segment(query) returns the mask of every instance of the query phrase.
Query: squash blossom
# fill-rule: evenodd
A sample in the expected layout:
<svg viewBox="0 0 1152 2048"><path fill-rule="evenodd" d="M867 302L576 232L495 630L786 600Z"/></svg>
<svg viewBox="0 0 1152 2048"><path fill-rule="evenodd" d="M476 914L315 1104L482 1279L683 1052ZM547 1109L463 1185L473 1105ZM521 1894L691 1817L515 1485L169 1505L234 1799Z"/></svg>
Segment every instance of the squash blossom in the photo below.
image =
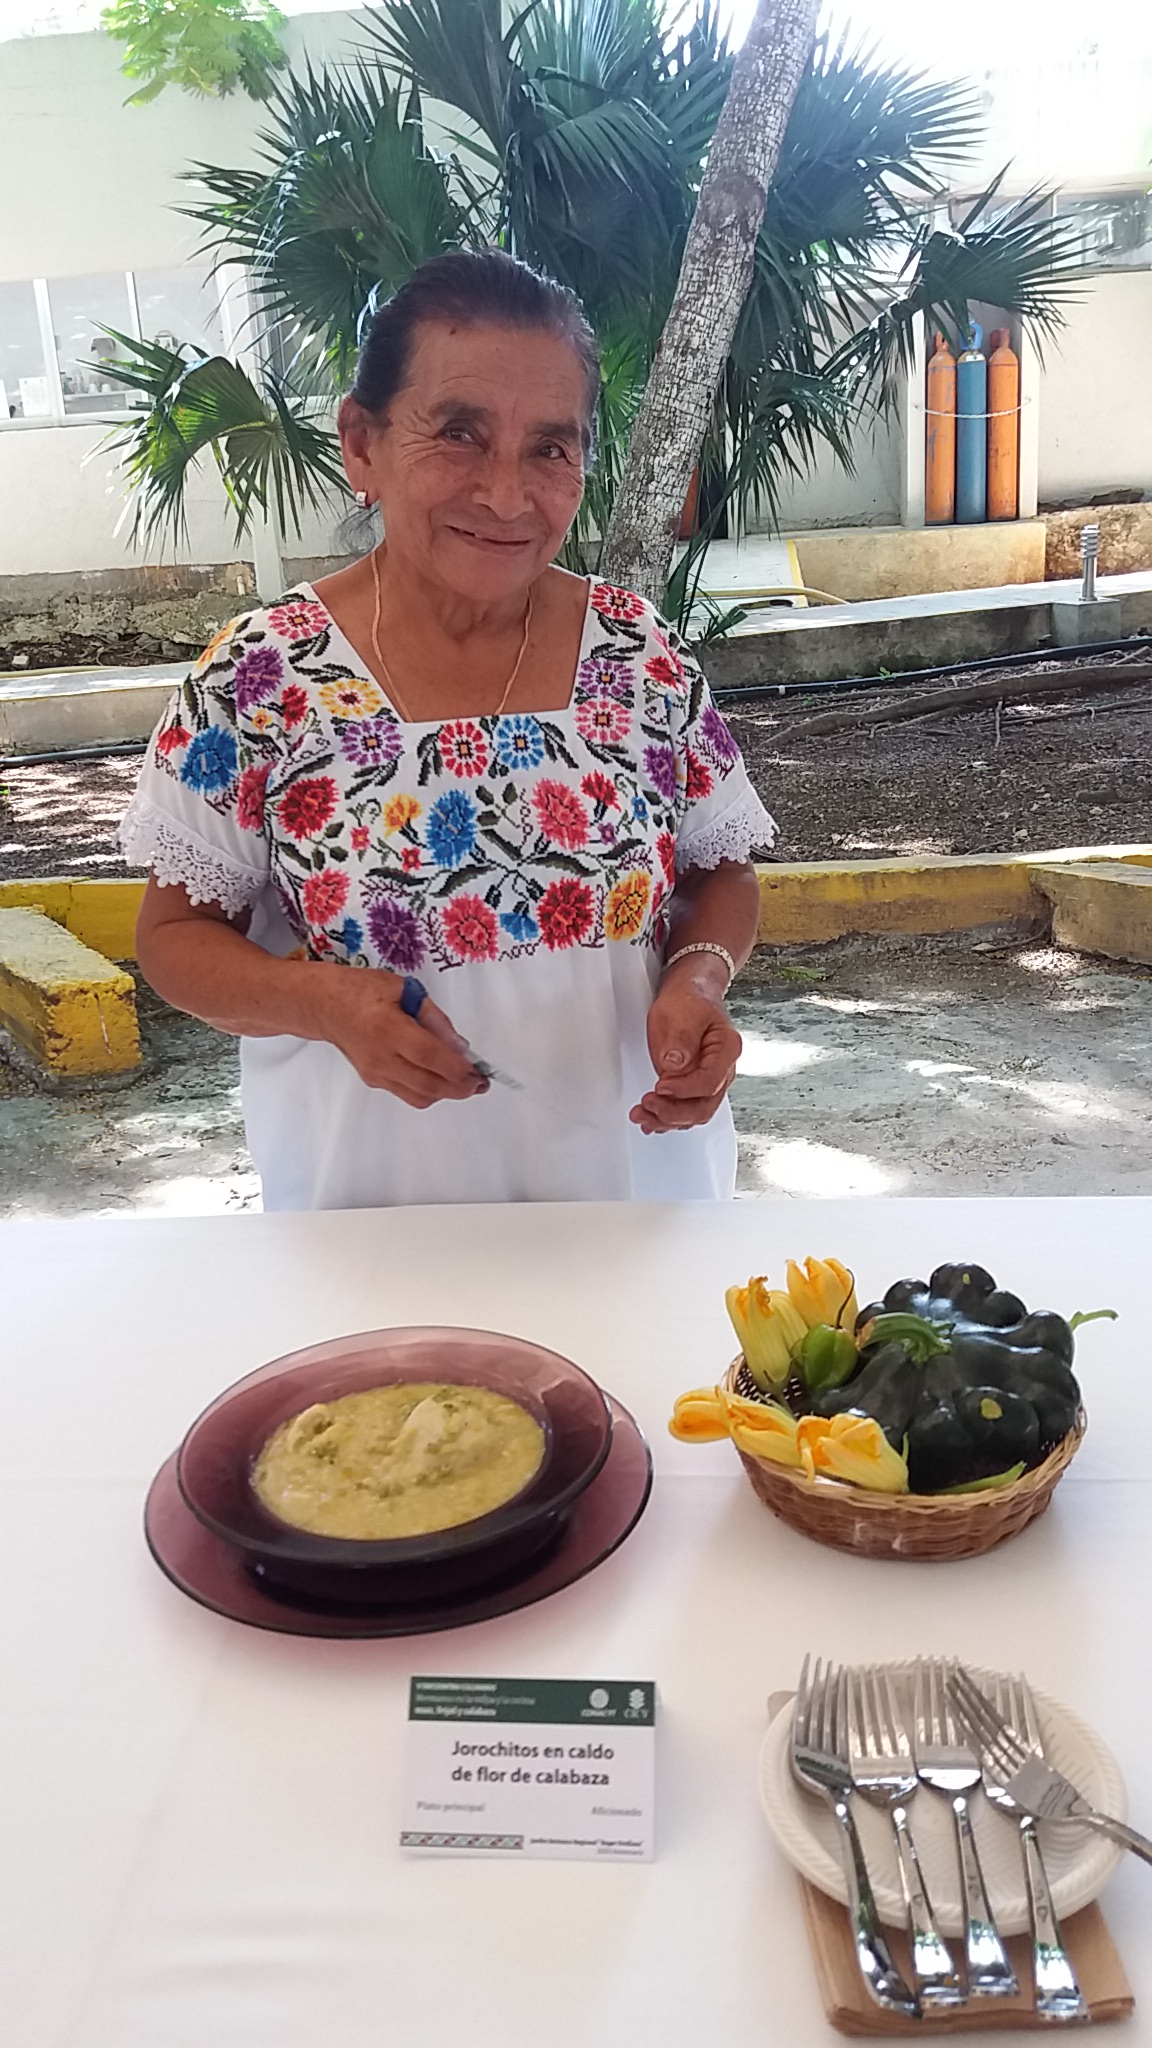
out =
<svg viewBox="0 0 1152 2048"><path fill-rule="evenodd" d="M720 1440L729 1436L729 1420L724 1402L719 1388L699 1388L677 1398L668 1427L672 1436L683 1442L702 1442Z"/></svg>
<svg viewBox="0 0 1152 2048"><path fill-rule="evenodd" d="M858 1312L853 1273L836 1259L820 1260L808 1257L802 1269L794 1260L787 1260L786 1272L787 1290L792 1302L809 1329L822 1325L854 1333Z"/></svg>
<svg viewBox="0 0 1152 2048"><path fill-rule="evenodd" d="M797 1426L798 1448L802 1464L809 1477L825 1476L845 1481L871 1491L906 1493L909 1489L907 1462L891 1445L876 1421L846 1411L828 1419L816 1416L802 1417Z"/></svg>
<svg viewBox="0 0 1152 2048"><path fill-rule="evenodd" d="M730 1287L726 1293L726 1306L752 1378L765 1392L783 1386L791 1373L793 1354L805 1336L808 1326L785 1290L768 1288L765 1277L752 1277L745 1287Z"/></svg>
<svg viewBox="0 0 1152 2048"><path fill-rule="evenodd" d="M724 1395L730 1436L737 1449L749 1455L786 1467L799 1468L801 1461L797 1441L797 1421L787 1409L776 1404L751 1401L738 1396Z"/></svg>

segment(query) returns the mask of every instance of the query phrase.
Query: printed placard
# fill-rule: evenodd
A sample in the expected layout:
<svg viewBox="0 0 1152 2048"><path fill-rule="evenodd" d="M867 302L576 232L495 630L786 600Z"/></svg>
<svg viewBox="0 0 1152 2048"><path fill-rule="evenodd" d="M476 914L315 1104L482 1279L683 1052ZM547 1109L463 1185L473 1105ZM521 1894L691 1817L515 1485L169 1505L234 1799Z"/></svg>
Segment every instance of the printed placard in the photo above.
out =
<svg viewBox="0 0 1152 2048"><path fill-rule="evenodd" d="M414 1677L410 1687L407 1782L400 1844L404 1850L427 1854L647 1862L653 1855L655 1684L650 1681Z"/></svg>

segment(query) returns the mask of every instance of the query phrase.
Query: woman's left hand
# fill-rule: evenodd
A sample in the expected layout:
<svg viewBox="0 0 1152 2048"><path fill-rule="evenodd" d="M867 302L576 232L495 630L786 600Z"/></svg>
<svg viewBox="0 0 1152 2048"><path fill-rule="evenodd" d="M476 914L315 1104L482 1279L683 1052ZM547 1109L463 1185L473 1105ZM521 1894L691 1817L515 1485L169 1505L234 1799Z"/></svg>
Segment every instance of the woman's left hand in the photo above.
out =
<svg viewBox="0 0 1152 2048"><path fill-rule="evenodd" d="M646 1134L686 1129L707 1123L720 1107L734 1076L743 1041L728 1017L720 995L706 969L690 970L688 961L669 970L652 1003L647 1020L648 1050L658 1078L654 1086L630 1112L630 1120Z"/></svg>

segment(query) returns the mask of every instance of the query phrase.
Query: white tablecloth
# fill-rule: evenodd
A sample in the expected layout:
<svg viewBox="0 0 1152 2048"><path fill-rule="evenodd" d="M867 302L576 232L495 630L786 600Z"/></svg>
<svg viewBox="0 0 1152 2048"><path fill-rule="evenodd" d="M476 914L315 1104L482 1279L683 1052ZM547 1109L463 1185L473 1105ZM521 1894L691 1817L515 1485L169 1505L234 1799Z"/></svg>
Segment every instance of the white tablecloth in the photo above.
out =
<svg viewBox="0 0 1152 2048"><path fill-rule="evenodd" d="M768 1692L793 1683L806 1646L851 1659L942 1652L1017 1667L1093 1720L1123 1763L1135 1820L1152 1827L1148 1598L1152 1529L1148 1250L1152 1203L1135 1199L485 1208L7 1226L0 1233L0 1641L0 2037L15 2048L609 2048L759 2048L827 2040L805 1946L797 1888L766 1832L753 1787ZM633 1408L652 1439L658 1476L650 1509L626 1546L591 1577L528 1612L454 1633L395 1642L331 1643L256 1634L199 1609L166 1582L145 1552L140 1517L147 1482L202 1405L268 1356L345 1331L425 1319L503 1328L566 1351ZM754 1499L729 1446L681 1447L664 1432L673 1395L717 1375L730 1355L723 1286L807 1252L845 1257L868 1290L951 1257L979 1260L1036 1306L1120 1308L1123 1322L1084 1330L1079 1363L1092 1420L1086 1444L1042 1523L989 1559L943 1566L845 1560L782 1529ZM408 1676L415 1672L654 1677L660 1686L658 1855L650 1867L413 1863L396 1848ZM1107 1892L1106 1910L1142 2005L1124 2040L1152 2045L1152 1872L1128 1858Z"/></svg>

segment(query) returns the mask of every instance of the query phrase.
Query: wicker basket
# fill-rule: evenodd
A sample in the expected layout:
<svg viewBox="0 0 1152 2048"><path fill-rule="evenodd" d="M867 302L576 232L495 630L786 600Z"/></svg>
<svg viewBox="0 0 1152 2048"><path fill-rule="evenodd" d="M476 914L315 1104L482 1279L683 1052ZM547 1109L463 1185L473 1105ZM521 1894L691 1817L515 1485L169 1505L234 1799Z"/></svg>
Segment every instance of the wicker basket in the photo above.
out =
<svg viewBox="0 0 1152 2048"><path fill-rule="evenodd" d="M809 1479L804 1473L738 1452L756 1494L774 1514L801 1533L829 1546L871 1558L956 1559L981 1555L1019 1533L1048 1507L1054 1489L1078 1449L1087 1425L1081 1409L1076 1426L1041 1463L1004 1488L965 1495L897 1495L874 1493L827 1478ZM735 1360L723 1382L728 1392L737 1392L736 1379L744 1360Z"/></svg>

